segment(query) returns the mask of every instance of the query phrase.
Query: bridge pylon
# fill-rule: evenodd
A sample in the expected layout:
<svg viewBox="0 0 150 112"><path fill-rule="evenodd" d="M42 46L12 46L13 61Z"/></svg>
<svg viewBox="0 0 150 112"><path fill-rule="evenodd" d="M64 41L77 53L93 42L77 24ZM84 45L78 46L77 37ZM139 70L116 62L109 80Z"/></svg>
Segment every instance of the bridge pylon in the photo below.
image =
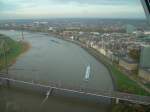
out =
<svg viewBox="0 0 150 112"><path fill-rule="evenodd" d="M116 104L119 104L120 99L118 98L116 98L115 101Z"/></svg>

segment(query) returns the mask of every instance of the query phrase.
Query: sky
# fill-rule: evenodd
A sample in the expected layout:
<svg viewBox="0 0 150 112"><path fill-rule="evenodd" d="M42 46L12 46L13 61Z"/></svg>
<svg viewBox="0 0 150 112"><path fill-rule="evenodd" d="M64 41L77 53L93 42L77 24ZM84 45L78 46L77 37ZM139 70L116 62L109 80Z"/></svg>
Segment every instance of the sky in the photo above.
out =
<svg viewBox="0 0 150 112"><path fill-rule="evenodd" d="M45 18L145 18L145 16L143 8L140 2L140 0L0 0L0 19L20 19Z"/></svg>

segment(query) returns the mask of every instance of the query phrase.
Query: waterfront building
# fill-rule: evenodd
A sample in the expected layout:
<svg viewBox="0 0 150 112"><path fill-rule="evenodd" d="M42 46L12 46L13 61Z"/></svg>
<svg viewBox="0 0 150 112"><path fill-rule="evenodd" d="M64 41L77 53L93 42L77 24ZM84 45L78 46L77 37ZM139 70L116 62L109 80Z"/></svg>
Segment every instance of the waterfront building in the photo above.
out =
<svg viewBox="0 0 150 112"><path fill-rule="evenodd" d="M144 47L143 45L141 49L140 64L139 73L139 77L147 81L150 81L150 46L148 45L144 45Z"/></svg>
<svg viewBox="0 0 150 112"><path fill-rule="evenodd" d="M105 56L106 56L107 51L106 53L106 49L103 48L99 48L98 51Z"/></svg>
<svg viewBox="0 0 150 112"><path fill-rule="evenodd" d="M74 40L74 36L71 36L70 39L73 40Z"/></svg>
<svg viewBox="0 0 150 112"><path fill-rule="evenodd" d="M109 50L107 50L106 55L108 59L112 60L113 52Z"/></svg>
<svg viewBox="0 0 150 112"><path fill-rule="evenodd" d="M143 45L141 48L140 62L140 67L143 68L150 68L150 45Z"/></svg>

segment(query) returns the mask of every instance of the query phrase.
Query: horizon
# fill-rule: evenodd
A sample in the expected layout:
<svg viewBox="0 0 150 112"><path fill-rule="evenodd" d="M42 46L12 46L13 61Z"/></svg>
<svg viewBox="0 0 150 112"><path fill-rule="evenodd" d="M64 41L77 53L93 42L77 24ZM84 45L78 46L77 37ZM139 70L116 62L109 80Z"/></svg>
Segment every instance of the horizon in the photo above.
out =
<svg viewBox="0 0 150 112"><path fill-rule="evenodd" d="M86 17L88 18L82 18L78 17L78 18L67 17L63 17L61 18L24 18L10 19L11 18L7 19L0 19L0 21L13 21L17 20L15 21L20 20L33 20L37 21L40 20L38 21L43 20L50 20L63 19L61 20L66 19L82 19L80 20L85 19L89 19L93 20L91 19L95 20L93 19L104 20L142 20L146 21L146 18L95 18L97 17L93 18L95 17L91 18Z"/></svg>
<svg viewBox="0 0 150 112"><path fill-rule="evenodd" d="M144 10L141 4L140 0L125 0L127 1L121 0L81 0L37 0L1 0L0 3L0 12L1 16L0 20L4 20L9 19L9 20L16 19L44 19L63 18L86 18L111 19L146 19L145 15Z"/></svg>

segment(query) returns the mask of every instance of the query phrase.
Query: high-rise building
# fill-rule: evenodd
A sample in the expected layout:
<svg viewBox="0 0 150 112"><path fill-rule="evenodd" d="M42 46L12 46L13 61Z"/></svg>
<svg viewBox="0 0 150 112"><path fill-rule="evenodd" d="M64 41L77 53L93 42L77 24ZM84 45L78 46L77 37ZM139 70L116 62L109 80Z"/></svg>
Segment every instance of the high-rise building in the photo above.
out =
<svg viewBox="0 0 150 112"><path fill-rule="evenodd" d="M142 46L141 50L140 63L140 67L145 68L150 68L150 45L144 45L146 46Z"/></svg>
<svg viewBox="0 0 150 112"><path fill-rule="evenodd" d="M140 64L139 73L139 77L140 77L145 80L150 82L150 46L148 45L146 46L142 46L141 51Z"/></svg>

